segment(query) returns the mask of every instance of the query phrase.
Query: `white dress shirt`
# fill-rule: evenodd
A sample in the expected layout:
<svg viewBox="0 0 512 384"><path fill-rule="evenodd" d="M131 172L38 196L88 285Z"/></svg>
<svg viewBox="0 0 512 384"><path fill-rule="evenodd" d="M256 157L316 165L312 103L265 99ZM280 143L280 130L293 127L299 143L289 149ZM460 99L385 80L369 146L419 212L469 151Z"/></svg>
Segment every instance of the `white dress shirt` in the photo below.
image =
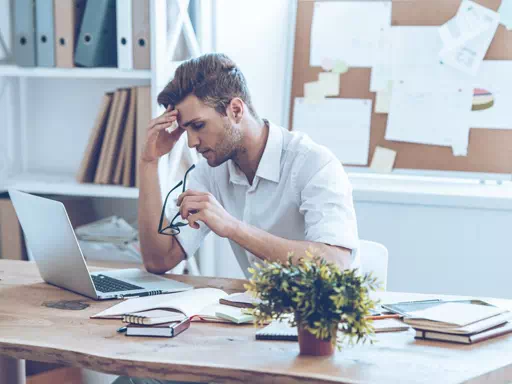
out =
<svg viewBox="0 0 512 384"><path fill-rule="evenodd" d="M187 177L187 189L209 192L214 196L229 214L242 221L276 236L291 240L309 241L344 247L352 250L352 268L360 267L360 262L357 250L359 246L357 225L352 196L352 188L341 163L328 149L315 143L305 134L298 132L291 132L269 122L269 133L266 145L252 185L250 185L245 175L231 159L215 168L209 166L205 159L201 159ZM210 230L204 223L198 221L200 228L195 230L189 226L183 227L177 238L188 257L195 253ZM247 269L260 259L231 240L230 244L242 270L248 278L251 277ZM175 215L168 211L168 218Z"/></svg>

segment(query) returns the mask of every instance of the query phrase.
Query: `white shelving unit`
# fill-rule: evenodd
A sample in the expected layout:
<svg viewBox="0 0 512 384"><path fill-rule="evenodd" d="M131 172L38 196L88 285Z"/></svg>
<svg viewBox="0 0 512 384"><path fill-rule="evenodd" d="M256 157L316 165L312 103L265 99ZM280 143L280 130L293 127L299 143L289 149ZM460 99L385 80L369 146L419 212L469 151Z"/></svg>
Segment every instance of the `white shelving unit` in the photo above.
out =
<svg viewBox="0 0 512 384"><path fill-rule="evenodd" d="M107 185L81 184L76 182L74 177L79 167L103 94L117 88L142 85L151 85L152 116L162 113L156 102L156 96L172 77L174 70L179 63L175 61L181 50L181 59L200 55L199 43L188 13L190 0L151 0L151 70L123 70L116 68L26 68L13 65L12 55L7 51L3 55L7 60L0 60L0 80L0 192L11 186L30 192L46 194L134 199L138 197L138 189ZM178 147L168 156L161 158L160 171L162 193L181 176L182 158L185 164L196 160L185 144L181 139ZM0 59L4 48L11 51L13 28L11 18L6 25L0 26L0 51ZM11 2L0 0L0 5L4 10ZM205 5L201 4L196 11L204 14Z"/></svg>
<svg viewBox="0 0 512 384"><path fill-rule="evenodd" d="M98 206L111 213L114 207L122 207L119 216L135 211L138 189L111 185L83 184L76 182L75 175L78 170L104 93L123 87L151 85L152 116L158 116L162 111L156 102L157 95L173 76L174 71L181 61L201 54L201 48L206 51L211 50L212 42L211 31L212 15L210 2L192 0L150 0L150 22L151 70L127 70L115 68L24 68L14 65L12 56L13 20L10 0L0 0L0 94L0 193L11 187L36 194L90 197L98 201ZM159 164L160 183L163 195L182 175L188 164L196 161L195 154L187 148L185 134L170 155L162 157ZM189 13L193 7L196 18L195 31ZM199 273L194 262L189 264L192 273ZM179 266L172 271L179 274L184 268Z"/></svg>

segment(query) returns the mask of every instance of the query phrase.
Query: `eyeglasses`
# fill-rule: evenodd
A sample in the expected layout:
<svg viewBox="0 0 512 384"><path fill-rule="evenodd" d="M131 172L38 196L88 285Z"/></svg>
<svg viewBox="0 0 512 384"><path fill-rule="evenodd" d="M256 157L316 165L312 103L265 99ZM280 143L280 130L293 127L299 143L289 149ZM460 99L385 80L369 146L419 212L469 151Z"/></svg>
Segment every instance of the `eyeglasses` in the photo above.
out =
<svg viewBox="0 0 512 384"><path fill-rule="evenodd" d="M180 232L180 227L187 226L188 223L175 220L181 215L179 211L173 218L169 226L163 227L165 212L167 201L172 192L178 188L183 185L182 192L185 192L186 188L186 181L188 173L194 169L196 165L192 165L185 173L183 181L181 181L174 187L169 191L165 198L162 210L159 224L158 233L163 235L174 236L178 235Z"/></svg>

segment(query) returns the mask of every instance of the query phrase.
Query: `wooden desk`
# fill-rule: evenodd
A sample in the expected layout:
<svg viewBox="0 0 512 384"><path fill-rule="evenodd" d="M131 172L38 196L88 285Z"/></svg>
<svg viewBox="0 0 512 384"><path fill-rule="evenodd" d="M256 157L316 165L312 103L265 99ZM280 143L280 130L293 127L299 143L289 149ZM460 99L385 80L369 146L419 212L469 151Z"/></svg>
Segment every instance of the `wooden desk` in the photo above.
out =
<svg viewBox="0 0 512 384"><path fill-rule="evenodd" d="M391 383L453 383L457 382L484 383L498 383L512 381L512 337L499 338L471 346L415 341L412 332L378 334L378 344L349 347L329 358L302 357L298 355L298 344L293 342L255 341L253 325L238 326L200 323L193 323L190 329L175 339L127 337L115 331L122 323L118 320L91 320L90 316L112 305L115 301L97 302L67 291L43 283L34 264L27 262L0 260L0 355L16 358L60 363L110 373L152 378L223 383L351 383L368 382ZM178 279L200 287L208 286L221 288L228 292L243 290L243 280L174 276ZM77 300L90 306L82 310L63 310L44 307L42 303L62 300ZM384 293L383 297L389 300L405 300L422 298L426 295ZM512 300L494 300L498 304L512 308Z"/></svg>

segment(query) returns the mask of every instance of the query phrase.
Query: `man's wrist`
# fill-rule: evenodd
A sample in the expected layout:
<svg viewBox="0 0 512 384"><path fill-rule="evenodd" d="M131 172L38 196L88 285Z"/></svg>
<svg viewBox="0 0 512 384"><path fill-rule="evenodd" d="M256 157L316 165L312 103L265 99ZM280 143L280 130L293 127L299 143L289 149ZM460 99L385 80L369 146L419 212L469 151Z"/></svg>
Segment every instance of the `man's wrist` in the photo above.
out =
<svg viewBox="0 0 512 384"><path fill-rule="evenodd" d="M241 231L242 231L243 222L235 218L233 218L233 220L230 226L230 231L227 237L228 239L232 241L237 242L238 239Z"/></svg>

